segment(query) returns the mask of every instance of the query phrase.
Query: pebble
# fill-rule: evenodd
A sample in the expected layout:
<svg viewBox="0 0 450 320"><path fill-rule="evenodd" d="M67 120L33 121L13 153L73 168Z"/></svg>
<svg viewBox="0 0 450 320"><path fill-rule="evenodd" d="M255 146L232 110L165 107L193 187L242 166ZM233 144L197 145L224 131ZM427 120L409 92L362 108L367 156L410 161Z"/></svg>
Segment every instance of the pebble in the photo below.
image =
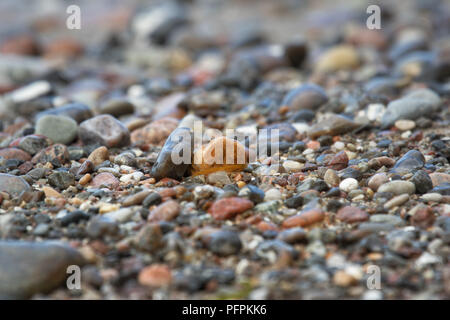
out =
<svg viewBox="0 0 450 320"><path fill-rule="evenodd" d="M437 193L426 193L421 196L422 199L428 202L440 202L442 200L443 196L441 194Z"/></svg>
<svg viewBox="0 0 450 320"><path fill-rule="evenodd" d="M344 179L341 183L340 181L339 187L341 190L347 193L358 188L358 182L356 179L352 178L346 178L348 179Z"/></svg>
<svg viewBox="0 0 450 320"><path fill-rule="evenodd" d="M238 233L236 232L225 230L214 232L209 236L208 245L209 250L214 253L221 256L228 256L239 253L242 247L242 244Z"/></svg>
<svg viewBox="0 0 450 320"><path fill-rule="evenodd" d="M296 141L297 130L296 129L293 125L287 122L282 122L266 126L262 129L265 129L267 133L267 138L274 139L279 141L283 141L292 142ZM275 134L275 130L278 130L278 135ZM261 136L260 139L262 139Z"/></svg>
<svg viewBox="0 0 450 320"><path fill-rule="evenodd" d="M155 192L153 192L146 196L142 203L145 208L147 208L151 206L160 204L162 200L161 196L157 193Z"/></svg>
<svg viewBox="0 0 450 320"><path fill-rule="evenodd" d="M42 117L50 115L57 116L65 116L71 118L78 123L82 123L81 122L91 118L93 115L92 111L87 105L77 102L64 105L57 108L50 109L40 112L36 114L35 119L37 122Z"/></svg>
<svg viewBox="0 0 450 320"><path fill-rule="evenodd" d="M289 198L285 201L285 205L289 208L296 208L294 209L301 207L304 203L304 197L300 195L295 195L290 198Z"/></svg>
<svg viewBox="0 0 450 320"><path fill-rule="evenodd" d="M118 223L123 223L129 221L133 216L135 212L129 208L122 208L117 210L105 213L104 216Z"/></svg>
<svg viewBox="0 0 450 320"><path fill-rule="evenodd" d="M405 221L401 218L397 216L385 214L374 214L370 216L370 222L372 222L382 224L387 224L395 226L401 226L405 224Z"/></svg>
<svg viewBox="0 0 450 320"><path fill-rule="evenodd" d="M11 159L15 159L23 161L29 161L31 158L30 154L22 150L15 148L6 148L4 149L0 149L0 157L1 157L8 160Z"/></svg>
<svg viewBox="0 0 450 320"><path fill-rule="evenodd" d="M83 143L87 145L90 144L99 144L108 147L108 148L126 146L130 144L130 135L128 130L120 121L109 115L100 115L84 121L80 124L78 134Z"/></svg>
<svg viewBox="0 0 450 320"><path fill-rule="evenodd" d="M432 189L433 187L432 178L426 172L422 170L418 170L413 176L410 181L414 184L416 189L416 193L422 194L426 193Z"/></svg>
<svg viewBox="0 0 450 320"><path fill-rule="evenodd" d="M333 158L328 162L327 167L328 167L335 170L340 170L345 169L348 165L349 159L347 153L344 151L342 151L333 156Z"/></svg>
<svg viewBox="0 0 450 320"><path fill-rule="evenodd" d="M231 184L232 182L228 175L228 173L224 171L218 171L212 173L207 176L207 182L214 185L214 184L223 185Z"/></svg>
<svg viewBox="0 0 450 320"><path fill-rule="evenodd" d="M425 161L424 157L420 151L414 150L410 150L405 154L398 160L397 161L391 171L400 174L405 174L415 170L421 169L424 165Z"/></svg>
<svg viewBox="0 0 450 320"><path fill-rule="evenodd" d="M83 266L84 262L82 256L75 250L65 244L45 241L44 242L34 243L26 241L11 241L0 241L0 299L27 299L38 293L45 293L57 287L65 281L67 276L67 267L71 265Z"/></svg>
<svg viewBox="0 0 450 320"><path fill-rule="evenodd" d="M31 188L29 184L21 177L16 176L8 174L0 173L0 191L5 192L6 192L12 196L16 197L18 196L23 192L31 190Z"/></svg>
<svg viewBox="0 0 450 320"><path fill-rule="evenodd" d="M108 148L104 147L106 146L102 146L98 148L97 148L91 152L87 160L91 162L94 166L98 166L104 162L104 161L109 160L109 153Z"/></svg>
<svg viewBox="0 0 450 320"><path fill-rule="evenodd" d="M284 230L283 230L278 234L277 238L280 240L289 244L294 244L305 241L307 236L307 233L303 228L299 227L296 227Z"/></svg>
<svg viewBox="0 0 450 320"><path fill-rule="evenodd" d="M114 157L114 163L118 165L123 165L131 167L134 167L136 164L136 156L131 152L124 152Z"/></svg>
<svg viewBox="0 0 450 320"><path fill-rule="evenodd" d="M378 188L377 192L381 193L386 192L388 192L396 195L407 194L414 194L415 192L415 185L411 182L407 181L395 180L396 181L391 181L383 184Z"/></svg>
<svg viewBox="0 0 450 320"><path fill-rule="evenodd" d="M320 209L311 209L290 217L285 220L284 220L282 224L283 228L304 227L314 224L323 220L325 216L324 212Z"/></svg>
<svg viewBox="0 0 450 320"><path fill-rule="evenodd" d="M141 128L134 130L131 134L131 142L134 144L143 144L162 145L170 135L178 126L178 120L171 118L167 117L155 121Z"/></svg>
<svg viewBox="0 0 450 320"><path fill-rule="evenodd" d="M142 172L138 171L132 173L123 175L120 177L120 181L125 183L129 183L136 182L140 181L144 174Z"/></svg>
<svg viewBox="0 0 450 320"><path fill-rule="evenodd" d="M434 172L429 175L429 176L431 180L433 188L434 187L447 183L450 183L450 174L438 172Z"/></svg>
<svg viewBox="0 0 450 320"><path fill-rule="evenodd" d="M307 109L316 110L328 101L328 98L323 88L315 84L305 84L293 89L288 92L283 99L282 104L283 105L289 106L290 110L298 110Z"/></svg>
<svg viewBox="0 0 450 320"><path fill-rule="evenodd" d="M84 186L85 185L90 182L92 177L91 174L88 173L84 175L79 179L79 184Z"/></svg>
<svg viewBox="0 0 450 320"><path fill-rule="evenodd" d="M386 209L390 209L401 205L410 199L408 194L401 194L399 195L394 197L390 200L385 203L384 206Z"/></svg>
<svg viewBox="0 0 450 320"><path fill-rule="evenodd" d="M169 285L172 281L172 275L171 271L168 266L160 264L154 264L144 268L140 271L138 276L138 280L141 285L156 288L165 287Z"/></svg>
<svg viewBox="0 0 450 320"><path fill-rule="evenodd" d="M23 150L29 154L33 156L41 150L47 147L48 147L48 143L46 139L44 137L33 135L29 135L20 139L18 143L17 147Z"/></svg>
<svg viewBox="0 0 450 320"><path fill-rule="evenodd" d="M282 196L281 191L275 188L274 188L267 190L265 193L264 201L272 201L281 200Z"/></svg>
<svg viewBox="0 0 450 320"><path fill-rule="evenodd" d="M42 187L42 189L44 193L46 198L64 198L61 194L54 189L50 187L46 186Z"/></svg>
<svg viewBox="0 0 450 320"><path fill-rule="evenodd" d="M41 135L46 136L54 142L64 144L69 144L77 137L78 127L77 122L71 118L65 116L49 115L41 116L37 122L36 121L35 133Z"/></svg>
<svg viewBox="0 0 450 320"><path fill-rule="evenodd" d="M149 252L154 252L164 246L163 239L162 241L163 235L161 229L159 225L154 223L150 223L145 225L137 234L134 239L134 243L137 248Z"/></svg>
<svg viewBox="0 0 450 320"><path fill-rule="evenodd" d="M368 181L368 187L372 189L373 191L377 191L380 185L381 185L388 182L389 180L389 178L387 174L383 172L381 173L377 173L371 177Z"/></svg>
<svg viewBox="0 0 450 320"><path fill-rule="evenodd" d="M325 171L325 175L323 177L324 181L330 186L333 187L337 187L341 181L341 180L337 174L333 169L327 169L327 171Z"/></svg>
<svg viewBox="0 0 450 320"><path fill-rule="evenodd" d="M333 114L328 116L324 119L315 124L309 129L308 134L312 139L325 135L329 135L332 136L344 134L353 130L357 128L358 124L342 116Z"/></svg>
<svg viewBox="0 0 450 320"><path fill-rule="evenodd" d="M338 210L337 215L336 213L336 218L344 222L349 223L357 223L361 222L366 221L369 219L369 214L357 207L351 206L345 206Z"/></svg>
<svg viewBox="0 0 450 320"><path fill-rule="evenodd" d="M304 165L303 164L296 161L289 160L285 160L283 163L283 168L284 168L286 172L290 173L293 172L300 172Z"/></svg>
<svg viewBox="0 0 450 320"><path fill-rule="evenodd" d="M218 137L213 140L207 145L198 150L194 154L194 162L192 166L193 173L194 175L207 174L218 171L224 171L228 172L241 170L247 167L248 154L246 149L240 142L224 137ZM221 149L222 153L222 158L216 158L221 155L215 156L216 151Z"/></svg>
<svg viewBox="0 0 450 320"><path fill-rule="evenodd" d="M52 186L57 188L61 190L65 190L66 189L72 185L76 184L75 183L74 175L68 172L60 171L55 171L47 177L48 181Z"/></svg>
<svg viewBox="0 0 450 320"><path fill-rule="evenodd" d="M135 108L133 104L125 99L112 99L107 101L99 106L99 113L102 114L109 114L113 116L117 117L128 114L132 114L134 112Z"/></svg>
<svg viewBox="0 0 450 320"><path fill-rule="evenodd" d="M89 237L94 239L101 238L105 236L116 236L119 231L119 227L117 223L109 217L103 216L96 216L89 220L86 228L86 232Z"/></svg>
<svg viewBox="0 0 450 320"><path fill-rule="evenodd" d="M441 101L438 95L430 89L418 89L401 98L390 102L381 120L382 127L387 128L393 125L398 120L415 120L424 115L431 115L439 108Z"/></svg>
<svg viewBox="0 0 450 320"><path fill-rule="evenodd" d="M87 173L93 172L95 168L95 166L93 162L90 160L88 159L84 161L80 167L78 167L77 174L78 175L83 175Z"/></svg>
<svg viewBox="0 0 450 320"><path fill-rule="evenodd" d="M100 188L105 187L111 189L116 189L119 185L119 181L113 174L106 172L102 173L100 173L95 176L92 180L90 184L90 186L96 188Z"/></svg>
<svg viewBox="0 0 450 320"><path fill-rule="evenodd" d="M69 212L67 213L59 219L60 223L63 227L66 227L73 223L77 223L84 220L89 220L90 216L84 212L80 210L74 210L76 211Z"/></svg>
<svg viewBox="0 0 450 320"><path fill-rule="evenodd" d="M264 191L257 187L253 185L246 185L239 191L238 196L241 197L246 198L253 202L254 204L258 204L264 201L265 194Z"/></svg>
<svg viewBox="0 0 450 320"><path fill-rule="evenodd" d="M127 197L123 200L122 205L126 207L142 204L144 200L149 194L150 196L150 191L148 190L145 190L138 192Z"/></svg>
<svg viewBox="0 0 450 320"><path fill-rule="evenodd" d="M359 56L356 50L352 46L344 45L340 45L331 48L326 51L319 57L317 62L315 66L315 70L319 72L333 72L341 70L354 69L358 67L360 62Z"/></svg>
<svg viewBox="0 0 450 320"><path fill-rule="evenodd" d="M442 184L433 188L431 191L431 193L438 193L444 195L450 195L450 183L445 183L443 184Z"/></svg>
<svg viewBox="0 0 450 320"><path fill-rule="evenodd" d="M157 207L152 210L149 215L148 220L152 222L159 221L170 221L176 218L178 215L181 209L180 205L176 201L172 200L170 200L161 204Z"/></svg>
<svg viewBox="0 0 450 320"><path fill-rule="evenodd" d="M192 160L192 149L190 131L188 128L176 128L167 139L154 164L151 171L151 175L157 180L159 180L166 177L176 179L181 179L190 167ZM181 147L182 150L186 150L190 153L187 155L181 154L179 163L173 163L172 154L177 146ZM183 161L184 158L190 161ZM178 141L182 138L181 142Z"/></svg>
<svg viewBox="0 0 450 320"><path fill-rule="evenodd" d="M406 131L414 129L416 125L414 121L410 120L398 120L396 121L395 122L395 127L401 131Z"/></svg>
<svg viewBox="0 0 450 320"><path fill-rule="evenodd" d="M224 220L231 219L237 215L249 209L253 208L253 202L247 199L235 197L229 197L231 198L226 198L215 201L211 206L208 211L214 219L219 220Z"/></svg>
<svg viewBox="0 0 450 320"><path fill-rule="evenodd" d="M35 155L32 159L32 163L44 163L50 162L59 166L69 161L69 155L68 150L66 146L62 144L55 144L42 150Z"/></svg>
<svg viewBox="0 0 450 320"><path fill-rule="evenodd" d="M431 227L434 223L436 219L432 210L430 207L420 207L414 214L411 219L411 221L412 225L425 229Z"/></svg>

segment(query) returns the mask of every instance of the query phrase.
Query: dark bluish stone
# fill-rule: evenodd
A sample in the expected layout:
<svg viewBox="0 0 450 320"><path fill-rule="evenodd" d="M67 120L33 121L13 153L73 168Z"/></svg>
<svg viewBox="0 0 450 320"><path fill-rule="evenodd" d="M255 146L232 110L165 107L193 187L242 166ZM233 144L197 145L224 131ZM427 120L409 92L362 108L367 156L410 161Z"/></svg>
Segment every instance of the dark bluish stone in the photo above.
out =
<svg viewBox="0 0 450 320"><path fill-rule="evenodd" d="M422 194L426 193L433 188L432 180L431 180L430 176L426 172L422 170L418 170L413 176L410 181L415 184L416 192L417 193Z"/></svg>
<svg viewBox="0 0 450 320"><path fill-rule="evenodd" d="M416 150L410 150L398 160L394 166L391 171L395 173L401 174L405 174L415 170L420 169L424 166L425 162L424 155L423 157L422 153Z"/></svg>

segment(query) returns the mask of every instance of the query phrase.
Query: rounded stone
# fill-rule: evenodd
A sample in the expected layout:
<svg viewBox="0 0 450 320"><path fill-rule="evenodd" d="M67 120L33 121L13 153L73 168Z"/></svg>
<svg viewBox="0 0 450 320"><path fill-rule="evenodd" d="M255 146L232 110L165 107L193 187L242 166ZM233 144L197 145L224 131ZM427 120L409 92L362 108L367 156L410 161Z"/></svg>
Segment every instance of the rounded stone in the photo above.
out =
<svg viewBox="0 0 450 320"><path fill-rule="evenodd" d="M71 118L64 116L50 115L46 115L39 118L36 123L35 132L36 133L47 137L56 143L66 144L70 144L77 136L77 132L78 128L77 122Z"/></svg>
<svg viewBox="0 0 450 320"><path fill-rule="evenodd" d="M324 176L324 181L330 186L334 187L339 185L340 183L340 179L335 170L331 169L327 169Z"/></svg>
<svg viewBox="0 0 450 320"><path fill-rule="evenodd" d="M80 138L85 145L94 144L99 144L109 148L129 145L130 141L130 135L128 130L120 121L109 115L100 115L84 121L80 124L78 132Z"/></svg>
<svg viewBox="0 0 450 320"><path fill-rule="evenodd" d="M105 161L109 159L109 153L108 149L104 146L100 146L102 147L97 148L91 152L88 158L88 160L92 162L95 166L97 166L101 164Z"/></svg>
<svg viewBox="0 0 450 320"><path fill-rule="evenodd" d="M410 120L397 120L395 123L395 127L401 131L406 131L414 129L416 125L414 121Z"/></svg>
<svg viewBox="0 0 450 320"><path fill-rule="evenodd" d="M414 194L416 189L415 190L415 185L411 182L407 181L396 180L389 182L388 182L382 185L378 188L377 192L383 193L384 192L388 192L397 195L403 194L405 193L410 194Z"/></svg>
<svg viewBox="0 0 450 320"><path fill-rule="evenodd" d="M348 178L344 180L339 184L339 188L343 191L347 193L358 188L358 182L356 179L352 178Z"/></svg>
<svg viewBox="0 0 450 320"><path fill-rule="evenodd" d="M340 70L352 69L357 68L360 62L358 54L355 49L351 46L345 45L342 45L333 47L322 54L319 58L314 69L319 72L332 72Z"/></svg>
<svg viewBox="0 0 450 320"><path fill-rule="evenodd" d="M15 197L19 196L22 192L31 190L31 188L29 184L21 177L16 176L8 174L0 173L0 191L5 192L6 192L12 196L16 196Z"/></svg>
<svg viewBox="0 0 450 320"><path fill-rule="evenodd" d="M382 172L384 173L378 173L374 175L369 179L368 183L368 187L374 191L377 191L380 186L381 185L389 181L389 178L386 173Z"/></svg>
<svg viewBox="0 0 450 320"><path fill-rule="evenodd" d="M293 89L287 93L283 100L282 105L289 106L291 110L295 110L308 109L315 110L328 101L328 98L323 88L315 84L305 84Z"/></svg>
<svg viewBox="0 0 450 320"><path fill-rule="evenodd" d="M432 179L426 172L422 170L418 170L413 176L410 181L414 184L416 188L416 192L420 194L423 194L427 192L433 188L433 184Z"/></svg>
<svg viewBox="0 0 450 320"><path fill-rule="evenodd" d="M223 256L227 256L231 255L236 254L241 250L242 244L238 233L231 231L225 230L221 230L211 234L208 243L208 247L210 251L218 255Z"/></svg>
<svg viewBox="0 0 450 320"><path fill-rule="evenodd" d="M282 195L279 189L273 188L268 190L265 193L264 201L270 201L277 200L281 200L282 196Z"/></svg>
<svg viewBox="0 0 450 320"><path fill-rule="evenodd" d="M247 210L253 208L253 202L247 199L240 198L236 197L228 197L230 198L225 198L215 201L211 206L208 211L214 219L219 220L224 220L233 218L234 216Z"/></svg>

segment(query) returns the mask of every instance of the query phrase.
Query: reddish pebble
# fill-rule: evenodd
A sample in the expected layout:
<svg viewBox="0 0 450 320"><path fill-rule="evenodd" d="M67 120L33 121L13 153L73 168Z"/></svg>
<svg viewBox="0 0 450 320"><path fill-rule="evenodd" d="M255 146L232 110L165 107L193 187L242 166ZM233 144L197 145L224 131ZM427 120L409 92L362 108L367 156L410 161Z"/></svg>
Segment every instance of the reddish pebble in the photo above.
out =
<svg viewBox="0 0 450 320"><path fill-rule="evenodd" d="M381 156L383 157L372 158L374 159L369 160L368 164L370 168L378 170L376 169L378 169L384 166L386 167L390 167L394 166L395 162L395 160L385 156Z"/></svg>
<svg viewBox="0 0 450 320"><path fill-rule="evenodd" d="M431 208L429 207L424 207L419 209L414 213L414 214L411 220L412 225L425 229L433 225L435 220L435 217Z"/></svg>
<svg viewBox="0 0 450 320"><path fill-rule="evenodd" d="M431 179L433 186L434 187L446 183L450 183L450 174L448 174L440 172L434 172L429 175Z"/></svg>
<svg viewBox="0 0 450 320"><path fill-rule="evenodd" d="M320 148L320 143L318 141L314 140L313 140L309 142L308 142L306 146L310 149L317 150Z"/></svg>
<svg viewBox="0 0 450 320"><path fill-rule="evenodd" d="M131 134L131 142L135 144L144 144L159 145L163 145L166 140L172 131L176 129L178 124L178 120L170 117L166 117L152 122L144 127L134 130Z"/></svg>
<svg viewBox="0 0 450 320"><path fill-rule="evenodd" d="M138 280L141 285L155 287L160 287L169 285L172 281L172 277L170 269L165 265L156 264L146 267L139 272Z"/></svg>
<svg viewBox="0 0 450 320"><path fill-rule="evenodd" d="M208 211L212 215L214 219L219 220L223 220L230 219L243 212L252 208L253 208L253 202L247 199L235 197L229 197L231 198L226 198L215 201L211 206Z"/></svg>
<svg viewBox="0 0 450 320"><path fill-rule="evenodd" d="M340 151L342 152L337 153L330 161L327 166L332 169L337 170L341 170L347 167L349 159L345 151Z"/></svg>
<svg viewBox="0 0 450 320"><path fill-rule="evenodd" d="M180 206L177 202L173 200L169 200L161 204L151 211L149 216L148 219L150 221L170 221L176 218L178 215L180 211Z"/></svg>
<svg viewBox="0 0 450 320"><path fill-rule="evenodd" d="M29 161L31 158L31 156L26 152L22 150L15 148L6 148L0 150L0 157L2 157L7 160L11 159L15 159L23 161Z"/></svg>
<svg viewBox="0 0 450 320"><path fill-rule="evenodd" d="M291 217L287 218L282 224L283 228L304 227L319 222L323 220L325 216L324 212L320 209L313 209L306 211Z"/></svg>
<svg viewBox="0 0 450 320"><path fill-rule="evenodd" d="M336 217L340 220L347 223L356 223L366 221L369 219L369 214L359 208L352 206L346 206L338 210Z"/></svg>
<svg viewBox="0 0 450 320"><path fill-rule="evenodd" d="M110 189L116 189L119 185L119 180L112 174L107 172L103 172L95 176L90 185L95 188L106 187Z"/></svg>

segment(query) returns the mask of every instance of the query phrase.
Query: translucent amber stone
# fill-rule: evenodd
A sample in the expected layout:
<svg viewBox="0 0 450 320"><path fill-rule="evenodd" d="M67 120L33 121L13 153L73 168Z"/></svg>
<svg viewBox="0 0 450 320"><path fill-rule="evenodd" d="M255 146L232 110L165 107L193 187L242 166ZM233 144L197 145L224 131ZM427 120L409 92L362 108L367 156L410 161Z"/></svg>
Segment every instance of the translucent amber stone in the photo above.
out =
<svg viewBox="0 0 450 320"><path fill-rule="evenodd" d="M195 175L209 174L218 171L225 171L229 172L242 170L245 169L248 163L248 150L240 142L224 137L216 138L206 145L200 148L194 152L194 162L192 166L192 174Z"/></svg>

